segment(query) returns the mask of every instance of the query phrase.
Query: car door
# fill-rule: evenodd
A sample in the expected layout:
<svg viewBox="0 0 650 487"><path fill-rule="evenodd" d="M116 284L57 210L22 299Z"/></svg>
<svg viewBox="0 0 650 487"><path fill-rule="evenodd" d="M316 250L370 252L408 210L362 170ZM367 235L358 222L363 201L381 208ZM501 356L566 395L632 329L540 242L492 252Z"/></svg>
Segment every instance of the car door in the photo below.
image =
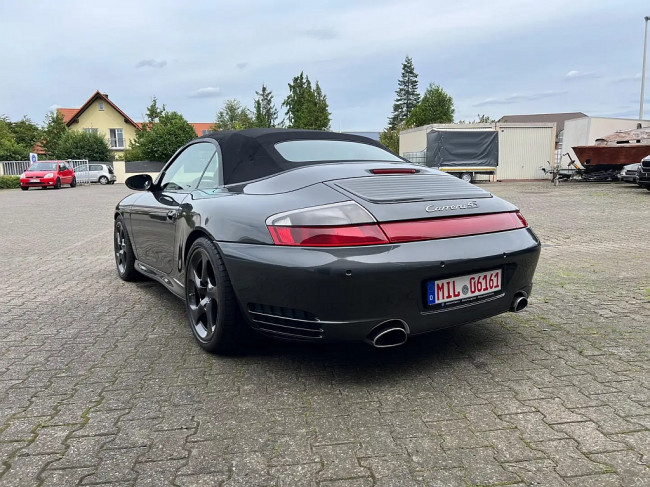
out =
<svg viewBox="0 0 650 487"><path fill-rule="evenodd" d="M175 156L174 160L167 165L152 188L141 196L131 210L131 228L139 261L167 274L172 273L178 246L176 240L176 224L180 211L180 205L197 186L206 168L216 153L216 146L210 141L200 141L189 145Z"/></svg>
<svg viewBox="0 0 650 487"><path fill-rule="evenodd" d="M89 166L90 170L90 177L92 182L97 182L102 172L102 166L97 164L92 164Z"/></svg>
<svg viewBox="0 0 650 487"><path fill-rule="evenodd" d="M59 163L59 175L62 184L70 184L74 176L73 170L65 163Z"/></svg>

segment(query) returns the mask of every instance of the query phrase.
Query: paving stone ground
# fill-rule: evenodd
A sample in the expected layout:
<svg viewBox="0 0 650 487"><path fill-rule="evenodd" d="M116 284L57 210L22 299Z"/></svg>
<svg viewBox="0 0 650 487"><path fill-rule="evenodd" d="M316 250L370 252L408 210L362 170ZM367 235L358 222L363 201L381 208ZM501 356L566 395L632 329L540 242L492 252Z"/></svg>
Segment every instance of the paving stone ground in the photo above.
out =
<svg viewBox="0 0 650 487"><path fill-rule="evenodd" d="M129 192L123 185L68 188L58 190L0 190L0 486L116 485L121 486L305 485L332 486L470 486L503 485L580 486L650 486L650 193L631 185L570 183L556 187L541 183L489 183L488 189L518 204L544 244L529 308L520 314L509 314L413 340L400 348L382 351L362 345L305 345L260 341L241 356L226 358L207 355L196 345L186 324L183 304L153 281L127 285L116 277L112 252L112 211L117 201Z"/></svg>

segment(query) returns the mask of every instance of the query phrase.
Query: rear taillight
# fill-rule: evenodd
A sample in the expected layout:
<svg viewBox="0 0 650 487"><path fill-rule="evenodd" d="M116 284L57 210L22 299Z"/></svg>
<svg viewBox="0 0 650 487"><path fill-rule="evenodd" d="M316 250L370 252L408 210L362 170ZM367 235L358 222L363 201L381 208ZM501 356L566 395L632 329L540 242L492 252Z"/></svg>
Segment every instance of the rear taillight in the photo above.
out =
<svg viewBox="0 0 650 487"><path fill-rule="evenodd" d="M365 209L355 202L349 201L333 204L301 209L274 215L268 218L266 222L273 241L277 245L322 247L333 246L349 246L372 245L388 243L388 239L376 223L375 219Z"/></svg>
<svg viewBox="0 0 650 487"><path fill-rule="evenodd" d="M529 225L519 212L478 215L383 223L379 225L365 209L355 202L345 202L291 211L269 217L266 223L275 245L317 247L331 247L387 244L475 235L525 228Z"/></svg>
<svg viewBox="0 0 650 487"><path fill-rule="evenodd" d="M365 224L367 225L331 227L294 227L272 226L268 227L275 244L279 245L298 246L325 247L334 246L353 246L385 244L389 242L377 224Z"/></svg>
<svg viewBox="0 0 650 487"><path fill-rule="evenodd" d="M385 223L380 226L392 243L438 239L483 234L525 228L527 224L521 215L514 213L506 213L479 215L399 222Z"/></svg>

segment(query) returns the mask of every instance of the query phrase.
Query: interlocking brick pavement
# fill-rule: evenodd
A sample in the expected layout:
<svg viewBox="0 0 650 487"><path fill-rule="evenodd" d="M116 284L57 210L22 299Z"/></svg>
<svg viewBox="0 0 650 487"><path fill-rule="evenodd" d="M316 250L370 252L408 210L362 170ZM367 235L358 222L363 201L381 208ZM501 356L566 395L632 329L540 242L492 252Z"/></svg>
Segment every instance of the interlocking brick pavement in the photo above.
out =
<svg viewBox="0 0 650 487"><path fill-rule="evenodd" d="M124 283L116 277L112 253L112 214L115 203L129 191L122 185L64 188L60 190L0 191L0 257L2 289L0 296L0 486L135 485L139 486L250 485L386 486L437 485L650 486L650 263L650 193L631 185L567 183L556 188L546 183L491 183L487 189L518 204L544 244L530 307L521 314L509 314L418 338L399 348L381 351L362 345L307 345L261 341L241 355L227 358L208 355L196 345L186 324L183 303L154 282Z"/></svg>

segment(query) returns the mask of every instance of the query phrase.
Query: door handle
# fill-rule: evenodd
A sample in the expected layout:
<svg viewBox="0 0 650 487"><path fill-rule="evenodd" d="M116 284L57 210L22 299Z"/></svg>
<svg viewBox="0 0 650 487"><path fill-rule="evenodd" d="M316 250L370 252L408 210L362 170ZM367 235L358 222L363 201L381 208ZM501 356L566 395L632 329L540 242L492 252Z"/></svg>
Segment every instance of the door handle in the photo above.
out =
<svg viewBox="0 0 650 487"><path fill-rule="evenodd" d="M176 210L169 210L167 213L167 219L171 221L175 221L177 219L178 215L178 211Z"/></svg>

